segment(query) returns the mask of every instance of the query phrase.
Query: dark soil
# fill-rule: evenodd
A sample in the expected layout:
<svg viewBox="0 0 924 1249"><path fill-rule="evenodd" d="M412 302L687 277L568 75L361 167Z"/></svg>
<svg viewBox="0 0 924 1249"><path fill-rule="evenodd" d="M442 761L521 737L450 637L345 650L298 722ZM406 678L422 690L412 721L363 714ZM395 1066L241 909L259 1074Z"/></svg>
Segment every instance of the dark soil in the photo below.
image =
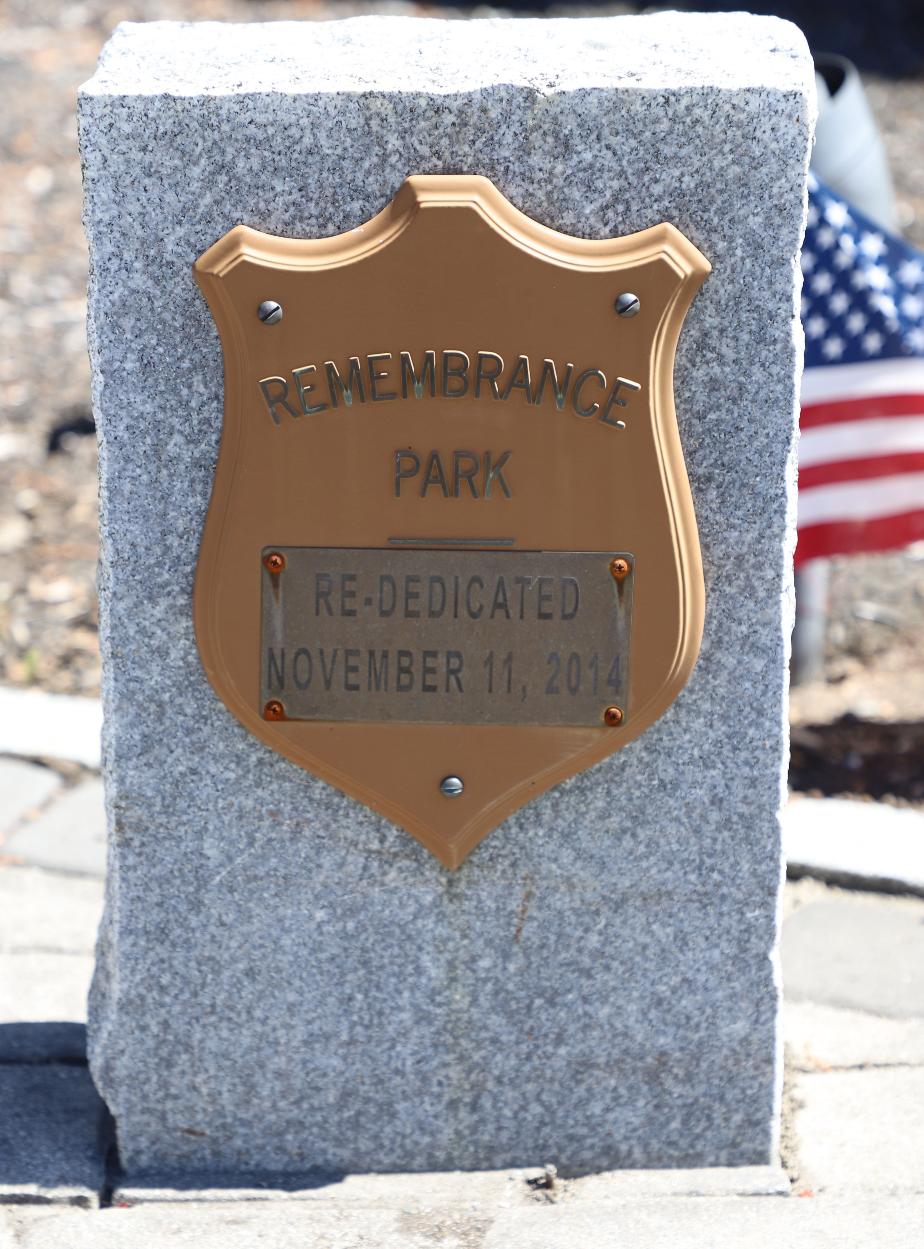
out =
<svg viewBox="0 0 924 1249"><path fill-rule="evenodd" d="M846 715L832 723L800 725L793 728L791 743L790 786L794 790L829 796L862 794L875 799L890 798L915 803L924 803L924 722L875 723Z"/></svg>

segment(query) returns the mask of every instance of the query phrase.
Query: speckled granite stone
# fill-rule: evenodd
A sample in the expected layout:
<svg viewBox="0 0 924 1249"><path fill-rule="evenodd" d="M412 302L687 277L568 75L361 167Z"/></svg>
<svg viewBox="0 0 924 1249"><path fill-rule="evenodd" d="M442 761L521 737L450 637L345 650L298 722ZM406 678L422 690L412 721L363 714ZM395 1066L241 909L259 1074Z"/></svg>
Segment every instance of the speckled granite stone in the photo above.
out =
<svg viewBox="0 0 924 1249"><path fill-rule="evenodd" d="M170 1170L287 1172L502 1167L557 1162L561 1169L761 1164L774 1158L779 1090L777 927L793 525L793 430L800 345L795 296L813 96L811 60L799 31L775 18L669 15L578 21L453 23L367 18L331 24L120 26L79 102L92 267L90 333L102 470L102 609L110 847L108 895L91 1006L91 1069L117 1120L122 1159L130 1174ZM288 236L322 236L359 225L384 206L409 172L483 173L532 218L583 237L618 236L667 219L686 233L714 265L682 332L676 367L677 405L704 550L708 600L703 652L689 686L661 721L622 753L532 802L488 837L459 871L451 874L407 835L251 739L210 690L197 659L190 593L222 421L220 341L191 277L194 258L237 222Z"/></svg>

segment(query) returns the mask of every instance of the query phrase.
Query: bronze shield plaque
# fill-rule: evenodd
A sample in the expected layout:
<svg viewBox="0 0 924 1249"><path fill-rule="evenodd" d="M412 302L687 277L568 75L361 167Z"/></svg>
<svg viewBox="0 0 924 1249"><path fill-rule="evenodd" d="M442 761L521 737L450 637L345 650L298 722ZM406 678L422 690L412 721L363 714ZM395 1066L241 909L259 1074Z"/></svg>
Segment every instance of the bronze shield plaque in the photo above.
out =
<svg viewBox="0 0 924 1249"><path fill-rule="evenodd" d="M291 241L237 226L196 263L196 274L221 334L225 366L225 425L195 583L195 621L200 653L212 686L237 718L268 745L406 828L449 867L457 867L486 833L531 797L620 748L662 715L690 674L701 642L703 587L697 531L673 407L671 365L684 313L710 266L693 245L668 223L619 240L590 241L557 234L522 215L485 178L421 175L407 180L391 204L367 225L335 238Z"/></svg>

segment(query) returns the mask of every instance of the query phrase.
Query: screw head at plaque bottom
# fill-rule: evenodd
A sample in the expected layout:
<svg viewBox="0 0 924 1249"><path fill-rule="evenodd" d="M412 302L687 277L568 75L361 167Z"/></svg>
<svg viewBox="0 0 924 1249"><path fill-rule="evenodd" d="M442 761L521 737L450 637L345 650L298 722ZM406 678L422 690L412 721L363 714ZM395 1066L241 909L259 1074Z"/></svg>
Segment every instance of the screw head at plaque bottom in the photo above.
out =
<svg viewBox="0 0 924 1249"><path fill-rule="evenodd" d="M457 776L451 775L443 778L439 787L442 794L447 797L456 797L461 795L464 790L464 784L463 779Z"/></svg>
<svg viewBox="0 0 924 1249"><path fill-rule="evenodd" d="M609 727L615 727L619 725L623 722L624 716L622 709L617 706L610 706L605 709L603 717L605 724Z"/></svg>

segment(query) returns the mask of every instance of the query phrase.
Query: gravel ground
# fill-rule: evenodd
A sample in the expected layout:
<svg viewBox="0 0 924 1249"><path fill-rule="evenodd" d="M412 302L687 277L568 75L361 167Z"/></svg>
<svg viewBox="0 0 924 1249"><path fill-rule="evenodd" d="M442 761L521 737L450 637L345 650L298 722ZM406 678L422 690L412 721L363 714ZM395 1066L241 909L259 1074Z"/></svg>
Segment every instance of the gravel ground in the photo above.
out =
<svg viewBox="0 0 924 1249"><path fill-rule="evenodd" d="M84 337L86 253L80 222L80 183L74 114L76 87L92 73L100 48L117 21L162 18L249 20L342 16L369 11L465 16L464 6L442 11L435 5L218 0L61 4L55 0L7 0L0 13L0 236L0 684L39 685L50 690L88 694L97 692L99 679L94 582L96 555L96 469L89 411L89 376ZM924 553L839 560L833 579L833 609L826 684L797 691L794 713L801 723L869 706L882 718L924 719ZM883 129L897 185L903 227L908 237L924 248L924 76L911 79L866 78L871 100ZM583 6L568 12L628 11L631 5ZM907 65L907 48L894 60Z"/></svg>

